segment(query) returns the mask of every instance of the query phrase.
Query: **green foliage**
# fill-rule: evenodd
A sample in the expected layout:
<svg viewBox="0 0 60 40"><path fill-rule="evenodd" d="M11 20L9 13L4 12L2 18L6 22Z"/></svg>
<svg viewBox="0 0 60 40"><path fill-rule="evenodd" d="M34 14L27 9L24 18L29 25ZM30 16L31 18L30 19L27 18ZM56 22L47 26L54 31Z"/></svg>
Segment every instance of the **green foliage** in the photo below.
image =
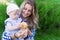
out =
<svg viewBox="0 0 60 40"><path fill-rule="evenodd" d="M3 27L4 25L4 20L7 18L6 13L6 5L1 5L0 3L0 27Z"/></svg>
<svg viewBox="0 0 60 40"><path fill-rule="evenodd" d="M15 0L15 3L18 4L19 7L20 5L23 1L24 0Z"/></svg>
<svg viewBox="0 0 60 40"><path fill-rule="evenodd" d="M2 33L4 29L4 21L7 17L6 12L6 5L4 5L0 4L0 40L1 40Z"/></svg>
<svg viewBox="0 0 60 40"><path fill-rule="evenodd" d="M60 2L59 4L60 1L58 0L45 0L41 1L36 1L38 10L39 16L39 24L40 28L46 31L48 31L45 29L50 29L59 28L60 26Z"/></svg>
<svg viewBox="0 0 60 40"><path fill-rule="evenodd" d="M35 38L35 40L60 40L59 36L60 38L60 0L35 0L37 5L38 12L39 16L39 25L40 29L38 30L37 30ZM0 32L1 30L0 35L1 36L2 33L4 28L4 21L7 17L6 12L6 5L0 5L0 29L1 27ZM19 7L20 5L23 1L24 0L15 0L15 1L18 5ZM0 38L0 39L1 39L2 38Z"/></svg>
<svg viewBox="0 0 60 40"><path fill-rule="evenodd" d="M35 40L60 40L60 28L58 29L52 29L52 31L50 30L49 32L49 30L45 32L41 32L40 30L37 30L35 38ZM48 32L48 33L47 34L47 32Z"/></svg>

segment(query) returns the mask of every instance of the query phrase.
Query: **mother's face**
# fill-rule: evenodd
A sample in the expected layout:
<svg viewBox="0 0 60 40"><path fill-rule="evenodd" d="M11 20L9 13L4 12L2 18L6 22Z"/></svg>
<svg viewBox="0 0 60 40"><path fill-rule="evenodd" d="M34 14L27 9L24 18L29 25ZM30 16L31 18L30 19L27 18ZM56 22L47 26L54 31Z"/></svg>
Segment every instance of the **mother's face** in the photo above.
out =
<svg viewBox="0 0 60 40"><path fill-rule="evenodd" d="M29 4L25 4L24 8L22 10L22 17L25 18L31 15L32 11L32 6Z"/></svg>

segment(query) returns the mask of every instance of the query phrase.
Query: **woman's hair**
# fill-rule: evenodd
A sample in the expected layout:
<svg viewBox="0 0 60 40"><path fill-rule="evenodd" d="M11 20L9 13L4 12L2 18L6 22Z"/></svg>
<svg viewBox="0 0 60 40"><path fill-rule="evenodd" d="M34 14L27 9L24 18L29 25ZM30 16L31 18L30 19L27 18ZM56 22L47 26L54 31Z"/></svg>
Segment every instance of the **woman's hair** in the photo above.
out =
<svg viewBox="0 0 60 40"><path fill-rule="evenodd" d="M28 18L27 25L28 23L28 27L30 30L34 28L38 28L38 18L39 18L36 6L35 2L31 0L25 0L27 1L23 2L21 9L23 9L26 4L30 4L32 7L33 8L31 14ZM23 7L23 5L24 5L24 6Z"/></svg>

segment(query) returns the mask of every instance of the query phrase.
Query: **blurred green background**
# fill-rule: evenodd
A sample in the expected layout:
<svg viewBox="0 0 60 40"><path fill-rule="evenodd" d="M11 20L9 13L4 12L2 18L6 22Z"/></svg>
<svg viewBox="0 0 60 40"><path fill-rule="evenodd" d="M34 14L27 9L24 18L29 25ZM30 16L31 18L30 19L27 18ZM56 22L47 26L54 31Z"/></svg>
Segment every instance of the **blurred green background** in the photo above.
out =
<svg viewBox="0 0 60 40"><path fill-rule="evenodd" d="M60 40L60 0L35 0L37 6L39 17L39 26L41 28L36 30L35 40ZM4 21L8 16L6 14L6 5L0 4L0 40L1 40L2 33L4 30ZM23 1L24 0L15 0L15 2L16 2L19 7L20 5Z"/></svg>

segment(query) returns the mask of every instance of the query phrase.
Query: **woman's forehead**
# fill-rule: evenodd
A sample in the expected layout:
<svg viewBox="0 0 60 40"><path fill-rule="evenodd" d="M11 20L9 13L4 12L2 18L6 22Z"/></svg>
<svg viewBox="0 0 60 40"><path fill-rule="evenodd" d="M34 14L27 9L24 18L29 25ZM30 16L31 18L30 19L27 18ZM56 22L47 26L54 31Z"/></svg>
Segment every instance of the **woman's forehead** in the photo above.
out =
<svg viewBox="0 0 60 40"><path fill-rule="evenodd" d="M24 8L25 6L25 8L32 9L32 6L29 4L25 4Z"/></svg>

